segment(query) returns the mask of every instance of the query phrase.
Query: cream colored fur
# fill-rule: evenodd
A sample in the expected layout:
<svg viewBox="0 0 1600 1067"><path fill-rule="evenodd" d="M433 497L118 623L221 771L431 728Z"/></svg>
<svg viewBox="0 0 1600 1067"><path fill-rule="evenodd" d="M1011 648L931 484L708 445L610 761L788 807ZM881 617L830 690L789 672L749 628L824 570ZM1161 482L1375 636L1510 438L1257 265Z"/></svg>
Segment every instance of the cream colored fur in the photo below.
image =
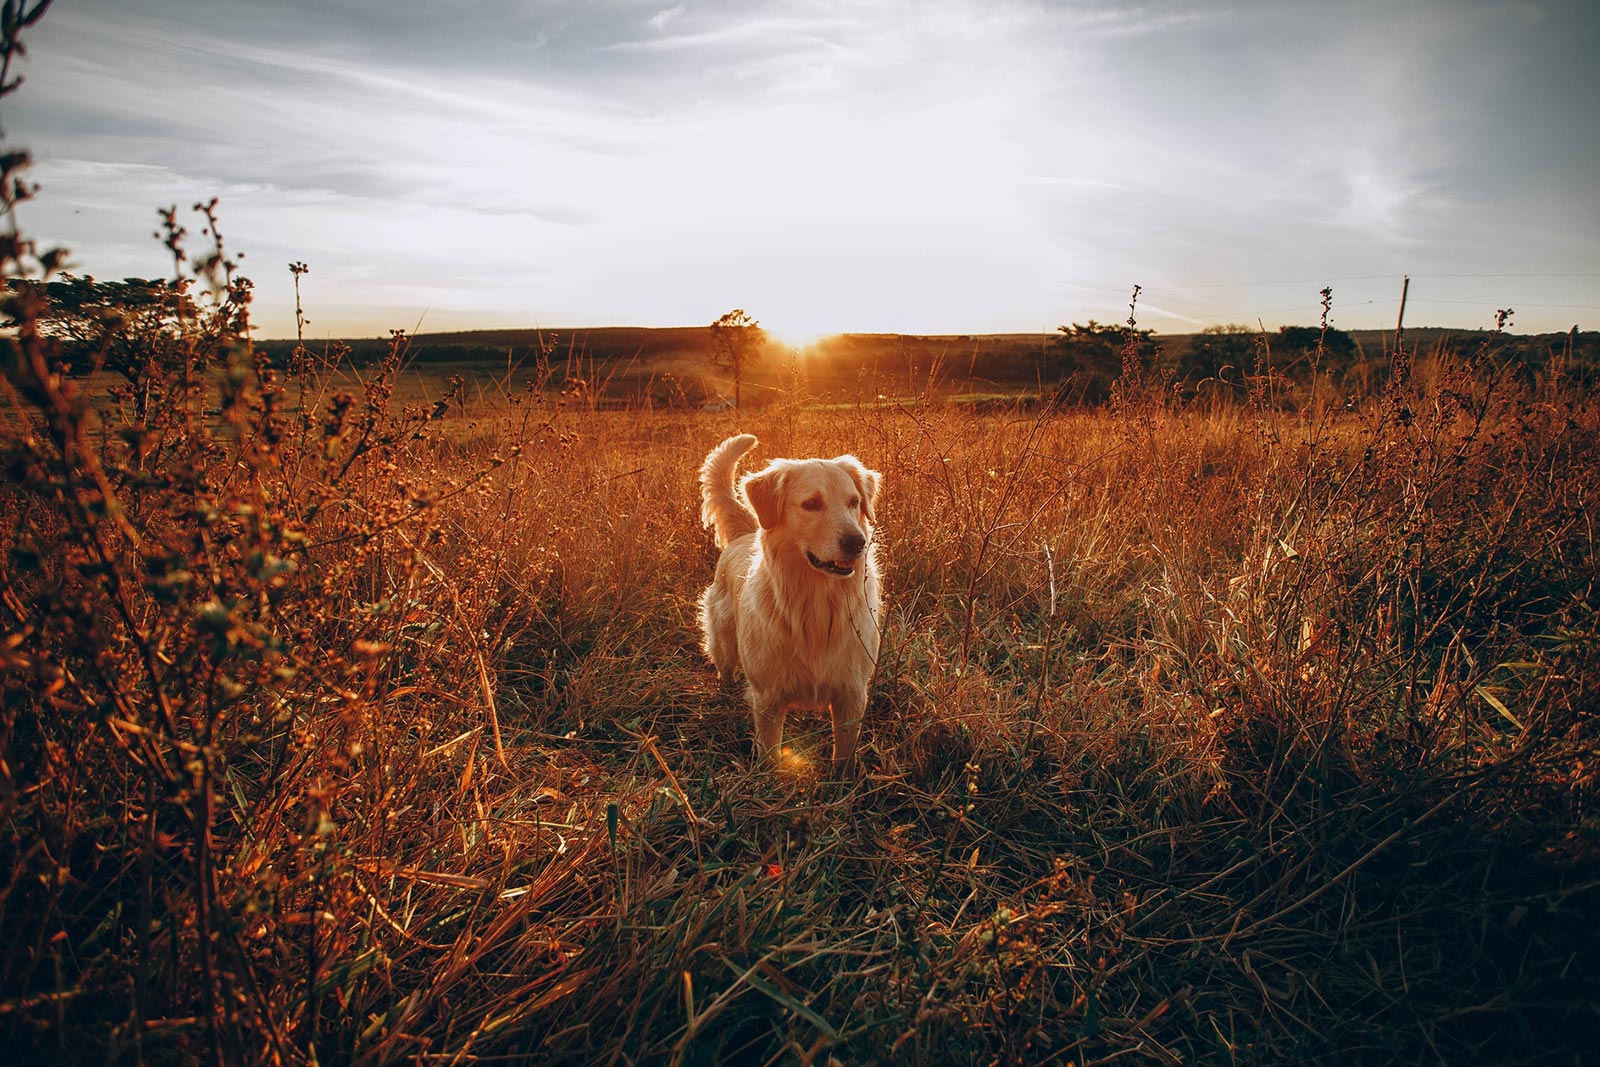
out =
<svg viewBox="0 0 1600 1067"><path fill-rule="evenodd" d="M879 575L872 532L881 477L850 454L831 459L774 460L759 472L745 475L735 493L734 473L740 457L757 443L752 435L727 438L709 454L701 469L702 519L722 551L712 582L699 599L703 646L725 684L732 684L736 670L742 667L754 720L758 754L774 763L780 754L785 717L794 708L827 708L831 712L834 767L845 765L854 757L879 646Z"/></svg>

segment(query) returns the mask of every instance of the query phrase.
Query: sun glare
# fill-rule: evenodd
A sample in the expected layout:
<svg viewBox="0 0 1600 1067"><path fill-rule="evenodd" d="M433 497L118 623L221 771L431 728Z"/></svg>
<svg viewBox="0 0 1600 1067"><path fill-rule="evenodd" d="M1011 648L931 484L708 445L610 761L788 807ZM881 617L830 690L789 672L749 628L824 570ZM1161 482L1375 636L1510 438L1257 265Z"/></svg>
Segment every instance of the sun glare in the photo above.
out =
<svg viewBox="0 0 1600 1067"><path fill-rule="evenodd" d="M788 320L772 323L762 320L762 328L772 340L793 349L804 350L821 340L839 332L820 325L806 323L802 320Z"/></svg>

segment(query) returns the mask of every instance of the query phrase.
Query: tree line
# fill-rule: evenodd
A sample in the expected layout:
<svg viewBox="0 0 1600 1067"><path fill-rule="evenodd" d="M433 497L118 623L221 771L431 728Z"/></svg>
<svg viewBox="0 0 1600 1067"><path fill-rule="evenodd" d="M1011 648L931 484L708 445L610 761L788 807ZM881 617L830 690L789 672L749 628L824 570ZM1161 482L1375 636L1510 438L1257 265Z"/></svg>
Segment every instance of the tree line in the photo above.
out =
<svg viewBox="0 0 1600 1067"><path fill-rule="evenodd" d="M1268 389L1280 403L1298 404L1318 388L1347 401L1376 393L1388 383L1394 362L1391 337L1377 331L1347 331L1334 327L1286 325L1272 332L1236 324L1212 326L1193 334L1160 336L1150 330L1092 320L1060 326L1052 341L1031 347L992 345L950 361L945 380L954 387L963 373L972 382L1012 389L1033 387L1055 401L1070 405L1096 405L1108 400L1117 379L1136 369L1183 399L1242 400ZM151 363L178 357L171 343L196 312L185 283L143 278L104 280L63 273L51 281L12 280L12 288L29 287L44 308L36 327L56 342L62 372L80 375L96 368L138 380ZM1532 335L1492 334L1469 331L1412 330L1405 362L1415 374L1451 347L1477 349L1529 385L1549 380L1592 388L1600 379L1600 333L1573 329L1565 333ZM779 360L755 316L736 308L708 325L702 354L710 382L706 397L736 407L745 404L745 385ZM478 351L462 341L413 351L422 360L470 359ZM271 358L288 357L290 342L262 344ZM951 350L961 351L973 338L950 339ZM859 354L835 354L835 362L866 358ZM372 356L387 350L387 342L374 342ZM505 356L504 346L476 355ZM358 361L365 349L358 344L350 352Z"/></svg>

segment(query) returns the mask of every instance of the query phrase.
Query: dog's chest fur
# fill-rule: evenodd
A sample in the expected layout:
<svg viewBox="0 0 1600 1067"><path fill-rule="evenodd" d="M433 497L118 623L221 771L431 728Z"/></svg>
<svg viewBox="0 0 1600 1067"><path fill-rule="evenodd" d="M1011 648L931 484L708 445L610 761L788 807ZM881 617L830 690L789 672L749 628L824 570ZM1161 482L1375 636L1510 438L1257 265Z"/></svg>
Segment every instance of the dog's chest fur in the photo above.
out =
<svg viewBox="0 0 1600 1067"><path fill-rule="evenodd" d="M739 627L739 649L748 677L762 678L764 690L790 694L798 699L813 694L823 679L866 676L876 658L879 644L877 626L878 576L871 552L863 556L859 573L847 579L820 579L812 573L760 565L764 545L757 544L743 590L740 617L766 619L761 627Z"/></svg>

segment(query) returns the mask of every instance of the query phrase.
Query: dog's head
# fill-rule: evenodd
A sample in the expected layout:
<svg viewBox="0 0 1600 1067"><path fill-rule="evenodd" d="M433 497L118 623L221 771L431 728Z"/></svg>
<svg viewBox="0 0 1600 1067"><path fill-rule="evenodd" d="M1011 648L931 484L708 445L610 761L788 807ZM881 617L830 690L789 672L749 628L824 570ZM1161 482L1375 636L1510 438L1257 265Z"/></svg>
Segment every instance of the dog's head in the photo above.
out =
<svg viewBox="0 0 1600 1067"><path fill-rule="evenodd" d="M850 454L831 459L773 460L766 468L743 478L742 487L769 541L792 547L820 574L846 578L854 574L858 561L870 543L881 477Z"/></svg>

